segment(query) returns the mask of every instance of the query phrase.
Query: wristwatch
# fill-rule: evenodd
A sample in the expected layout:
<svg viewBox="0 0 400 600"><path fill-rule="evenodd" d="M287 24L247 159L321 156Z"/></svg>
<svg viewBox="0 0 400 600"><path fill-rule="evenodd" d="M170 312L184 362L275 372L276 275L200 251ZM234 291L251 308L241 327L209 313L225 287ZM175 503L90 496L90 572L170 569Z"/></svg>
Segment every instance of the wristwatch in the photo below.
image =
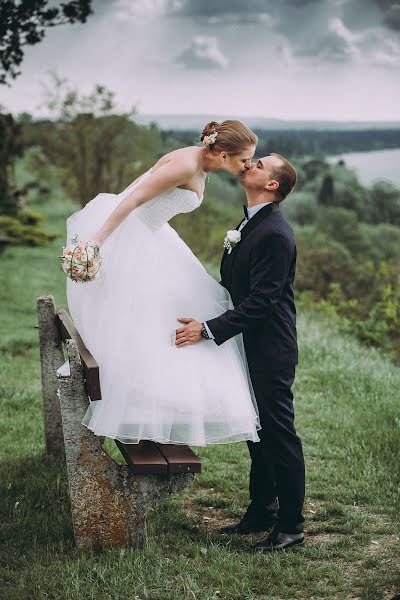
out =
<svg viewBox="0 0 400 600"><path fill-rule="evenodd" d="M201 334L202 337L207 340L211 339L208 333L204 323L202 323Z"/></svg>

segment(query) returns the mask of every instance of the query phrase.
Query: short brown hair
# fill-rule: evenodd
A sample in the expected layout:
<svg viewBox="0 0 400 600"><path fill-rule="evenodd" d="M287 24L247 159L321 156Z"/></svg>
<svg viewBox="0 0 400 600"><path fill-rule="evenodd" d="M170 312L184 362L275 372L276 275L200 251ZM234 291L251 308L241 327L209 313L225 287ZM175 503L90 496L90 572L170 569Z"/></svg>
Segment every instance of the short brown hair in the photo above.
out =
<svg viewBox="0 0 400 600"><path fill-rule="evenodd" d="M286 198L294 188L297 180L297 173L295 168L290 162L280 155L276 153L270 153L270 155L279 158L283 163L273 167L273 171L272 176L275 180L279 182L279 186L275 192L278 197L278 201L280 202Z"/></svg>
<svg viewBox="0 0 400 600"><path fill-rule="evenodd" d="M239 153L249 146L258 144L258 138L255 133L240 121L236 120L226 120L221 123L212 121L205 126L201 135L201 142L207 136L213 133L218 133L215 142L211 145L207 146L208 150L212 152L220 152L225 151L230 155L234 155Z"/></svg>

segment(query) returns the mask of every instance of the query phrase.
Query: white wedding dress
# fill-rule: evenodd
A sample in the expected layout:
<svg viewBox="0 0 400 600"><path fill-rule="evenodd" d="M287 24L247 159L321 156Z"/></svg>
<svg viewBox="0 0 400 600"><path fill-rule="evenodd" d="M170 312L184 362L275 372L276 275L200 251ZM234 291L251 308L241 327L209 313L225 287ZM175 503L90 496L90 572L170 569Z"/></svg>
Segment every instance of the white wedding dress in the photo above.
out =
<svg viewBox="0 0 400 600"><path fill-rule="evenodd" d="M199 446L245 440L258 441L259 418L248 372L241 334L218 347L213 341L204 341L178 349L174 344L175 329L182 326L177 317L192 317L201 322L219 315L232 306L228 292L208 274L202 265L168 222L175 214L193 211L202 203L195 192L179 188L173 188L135 209L107 239L100 250L103 259L99 279L88 283L77 283L67 278L67 295L70 314L85 344L99 365L102 400L90 402L83 424L97 435L110 437L126 443L137 443L141 440L152 440L162 443L179 443ZM76 234L81 242L87 240L92 233L98 230L116 206L137 186L152 173L151 168L132 186L118 195L101 193L67 220L68 244Z"/></svg>

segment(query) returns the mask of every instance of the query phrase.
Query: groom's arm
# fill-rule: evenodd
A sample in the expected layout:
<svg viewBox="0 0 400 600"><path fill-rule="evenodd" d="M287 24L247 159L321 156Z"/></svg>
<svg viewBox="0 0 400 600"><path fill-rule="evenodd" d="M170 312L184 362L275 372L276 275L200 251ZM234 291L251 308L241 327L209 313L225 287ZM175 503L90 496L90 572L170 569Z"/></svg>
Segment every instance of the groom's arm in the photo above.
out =
<svg viewBox="0 0 400 600"><path fill-rule="evenodd" d="M250 263L250 291L248 296L234 309L229 310L218 317L207 321L207 325L213 335L216 344L220 345L237 334L247 331L258 326L260 322L264 322L270 317L281 294L289 272L293 254L292 244L286 236L280 233L275 233L262 241L253 251Z"/></svg>

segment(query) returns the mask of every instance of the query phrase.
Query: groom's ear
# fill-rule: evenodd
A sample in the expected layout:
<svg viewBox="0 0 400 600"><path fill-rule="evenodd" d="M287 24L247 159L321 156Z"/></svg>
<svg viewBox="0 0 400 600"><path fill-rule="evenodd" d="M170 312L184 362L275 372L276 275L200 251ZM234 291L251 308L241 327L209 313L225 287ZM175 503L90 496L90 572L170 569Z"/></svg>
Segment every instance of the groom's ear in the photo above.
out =
<svg viewBox="0 0 400 600"><path fill-rule="evenodd" d="M272 179L268 181L264 187L265 190L268 191L274 191L278 189L280 185L280 184L277 180L273 179Z"/></svg>

